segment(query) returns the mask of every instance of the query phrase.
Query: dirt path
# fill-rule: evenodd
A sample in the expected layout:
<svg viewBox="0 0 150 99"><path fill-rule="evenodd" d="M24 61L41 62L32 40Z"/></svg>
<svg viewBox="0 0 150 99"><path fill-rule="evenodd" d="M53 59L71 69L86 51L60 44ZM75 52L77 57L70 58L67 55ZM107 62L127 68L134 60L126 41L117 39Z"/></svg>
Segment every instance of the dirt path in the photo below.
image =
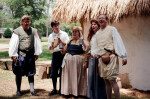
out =
<svg viewBox="0 0 150 99"><path fill-rule="evenodd" d="M8 51L9 47L9 44L0 44L0 52Z"/></svg>
<svg viewBox="0 0 150 99"><path fill-rule="evenodd" d="M9 66L9 70L5 70L4 71L5 67L1 65L3 64L0 64L0 99L12 99L17 98L26 99L30 98L47 99L67 99L63 97L65 96L60 96L59 94L52 96L48 96L48 94L53 88L52 84L52 80L50 79L40 79L39 76L39 70L41 66L40 65L44 63L47 64L45 63L50 63L50 61L44 61L40 62L36 62L37 65L36 70L36 74L34 80L35 78L35 85L34 83L35 90L39 96L31 96L29 88L28 79L28 78L24 76L22 79L22 83L21 88L23 95L19 97L16 96L16 88L15 79L15 75L12 73L10 63ZM58 82L57 85L57 89L59 89L59 84ZM85 99L83 98L76 98L79 99ZM70 99L74 98L72 97L68 98ZM57 79L58 81L59 82L59 79Z"/></svg>
<svg viewBox="0 0 150 99"><path fill-rule="evenodd" d="M9 66L9 70L3 70L6 68L0 64L0 99L17 99L17 98L22 99L30 98L35 99L66 99L62 96L58 95L59 94L52 96L48 96L48 94L53 88L52 84L52 80L50 79L40 79L39 76L39 70L42 64L49 64L52 62L50 61L44 61L40 62L36 62L37 66L36 68L35 83L35 89L39 96L31 96L29 88L28 79L27 77L23 77L22 82L21 88L23 95L19 97L16 96L16 88L15 79L15 75L12 73L10 63ZM150 91L144 92L146 91L142 91L130 89L120 89L121 94L127 96L131 96L131 98L120 98L123 99L150 99ZM67 99L75 99L73 98L75 97L71 97ZM57 90L59 86L59 85L57 82ZM75 98L78 99L85 99L83 98ZM59 79L58 80L59 82Z"/></svg>
<svg viewBox="0 0 150 99"><path fill-rule="evenodd" d="M0 69L0 91L1 89L0 94L0 99L1 99L1 97L5 98L12 97L17 97L15 96L16 92L15 78L14 73L13 75L12 71L9 71ZM48 93L52 90L53 86L52 88L52 83L51 79L39 79L38 74L39 68L37 68L37 72L35 76L35 86L34 84L36 92L40 95L39 96L35 98L49 98ZM36 96L31 96L30 93L29 88L28 79L27 77L23 77L22 82L21 89L23 94L24 95L20 97L23 98L27 97L31 98ZM62 97L58 95L54 95L56 96L52 96L52 98L62 99Z"/></svg>

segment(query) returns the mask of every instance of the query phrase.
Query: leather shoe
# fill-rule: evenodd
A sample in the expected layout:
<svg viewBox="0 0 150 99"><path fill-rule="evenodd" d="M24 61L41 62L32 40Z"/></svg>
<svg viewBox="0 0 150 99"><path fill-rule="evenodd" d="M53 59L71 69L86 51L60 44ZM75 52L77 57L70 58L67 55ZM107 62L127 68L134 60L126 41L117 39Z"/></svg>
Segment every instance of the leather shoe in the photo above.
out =
<svg viewBox="0 0 150 99"><path fill-rule="evenodd" d="M61 95L61 91L59 89L58 94Z"/></svg>
<svg viewBox="0 0 150 99"><path fill-rule="evenodd" d="M31 95L33 96L37 96L39 95L35 92L31 92Z"/></svg>
<svg viewBox="0 0 150 99"><path fill-rule="evenodd" d="M21 96L21 94L22 96L21 91L17 91L16 94L16 96Z"/></svg>
<svg viewBox="0 0 150 99"><path fill-rule="evenodd" d="M53 90L48 94L49 96L57 94L57 90Z"/></svg>

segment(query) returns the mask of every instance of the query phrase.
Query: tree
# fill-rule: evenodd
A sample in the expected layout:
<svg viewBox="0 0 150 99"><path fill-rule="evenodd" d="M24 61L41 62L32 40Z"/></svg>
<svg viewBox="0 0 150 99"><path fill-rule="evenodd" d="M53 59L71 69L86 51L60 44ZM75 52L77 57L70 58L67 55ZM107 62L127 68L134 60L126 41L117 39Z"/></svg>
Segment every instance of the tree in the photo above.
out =
<svg viewBox="0 0 150 99"><path fill-rule="evenodd" d="M60 28L67 33L68 33L69 36L73 35L72 34L72 32L70 28L75 25L77 26L81 26L81 25L78 21L77 23L73 23L69 24L62 23L60 24Z"/></svg>
<svg viewBox="0 0 150 99"><path fill-rule="evenodd" d="M7 28L11 27L11 24L9 22L9 18L10 20L9 16L5 15L4 11L5 12L3 9L4 7L3 8L4 4L1 0L0 2L0 29L2 27L6 27ZM5 9L6 9L6 8L5 7Z"/></svg>
<svg viewBox="0 0 150 99"><path fill-rule="evenodd" d="M50 28L51 19L52 21L51 14L52 8L53 8L57 0L0 0L0 8L2 4L6 8L10 8L3 11L3 13L0 9L0 22L3 24L0 24L0 27L14 28L14 29L20 26L20 21L21 17L25 14L29 14L27 15L31 16L32 21L31 22L31 26L37 28L39 33L41 33L42 37L43 36L49 37L48 36L52 31L51 26ZM67 33L71 35L70 25L62 24L61 29L67 32Z"/></svg>
<svg viewBox="0 0 150 99"><path fill-rule="evenodd" d="M51 34L52 28L51 30L50 24L52 19L51 15L52 9L54 6L56 2L56 0L46 0L47 8L46 15L47 13L46 26L46 31L47 29L46 33L46 37L48 37L50 31Z"/></svg>
<svg viewBox="0 0 150 99"><path fill-rule="evenodd" d="M16 27L20 26L20 18L25 14L29 14L27 15L31 16L32 22L31 21L31 26L32 26L38 29L38 31L42 33L43 32L47 32L45 31L46 29L46 23L45 25L47 16L45 13L46 13L45 10L46 12L45 6L46 8L46 3L45 1L47 0L1 0L7 5L5 6L9 7L9 11L6 11L8 12L4 14L9 14L11 17L10 23L12 23L14 27L12 28L18 28Z"/></svg>
<svg viewBox="0 0 150 99"><path fill-rule="evenodd" d="M4 33L3 36L6 38L10 38L12 35L12 31L8 28L7 28Z"/></svg>

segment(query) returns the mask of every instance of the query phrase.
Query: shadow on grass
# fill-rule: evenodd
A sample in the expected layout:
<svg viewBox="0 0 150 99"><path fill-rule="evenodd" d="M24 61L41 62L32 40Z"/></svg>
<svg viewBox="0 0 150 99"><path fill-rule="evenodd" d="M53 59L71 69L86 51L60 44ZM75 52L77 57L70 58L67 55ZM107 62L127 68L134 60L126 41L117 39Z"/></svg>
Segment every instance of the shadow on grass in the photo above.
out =
<svg viewBox="0 0 150 99"><path fill-rule="evenodd" d="M7 70L5 64L2 62L0 62L0 69L5 70ZM9 71L13 70L12 69L12 62L7 62L8 70Z"/></svg>
<svg viewBox="0 0 150 99"><path fill-rule="evenodd" d="M33 96L30 94L30 90L22 90L21 93L22 91L22 96L18 96L14 95L10 96L0 96L0 99L31 99L29 98L34 99L87 99L87 97L83 96L78 96L78 97L71 95L67 95L69 96L63 95L61 96L58 94L52 96L48 96L49 91L47 91L43 89L35 89L35 90L39 96ZM138 99L135 97L129 96L121 94L120 99ZM112 98L112 99L116 99L113 93Z"/></svg>
<svg viewBox="0 0 150 99"><path fill-rule="evenodd" d="M52 96L48 96L49 91L47 91L43 89L35 89L35 90L38 95L39 96L33 96L30 94L30 90L23 90L21 91L22 95L20 96L16 96L16 94L15 94L11 96L0 96L0 99L31 99L29 98L36 99L34 98L38 99L36 98L43 99L57 99L58 98L63 99L61 98L63 97L58 94Z"/></svg>

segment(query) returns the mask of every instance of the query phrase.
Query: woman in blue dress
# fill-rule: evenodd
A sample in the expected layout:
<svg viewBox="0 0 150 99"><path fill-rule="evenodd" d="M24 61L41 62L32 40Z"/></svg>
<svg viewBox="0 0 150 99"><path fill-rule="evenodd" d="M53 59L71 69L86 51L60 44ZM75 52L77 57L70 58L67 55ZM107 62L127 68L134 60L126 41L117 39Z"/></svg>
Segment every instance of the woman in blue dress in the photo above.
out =
<svg viewBox="0 0 150 99"><path fill-rule="evenodd" d="M63 60L62 67L62 74L61 85L62 83L61 90L61 94L65 95L82 96L86 96L87 92L87 72L86 68L83 67L84 57L85 49L87 45L85 40L81 39L82 35L81 31L82 29L82 28L78 26L74 26L70 29L72 29L72 38L66 45L62 51L63 52L61 53L66 52L65 56Z"/></svg>

